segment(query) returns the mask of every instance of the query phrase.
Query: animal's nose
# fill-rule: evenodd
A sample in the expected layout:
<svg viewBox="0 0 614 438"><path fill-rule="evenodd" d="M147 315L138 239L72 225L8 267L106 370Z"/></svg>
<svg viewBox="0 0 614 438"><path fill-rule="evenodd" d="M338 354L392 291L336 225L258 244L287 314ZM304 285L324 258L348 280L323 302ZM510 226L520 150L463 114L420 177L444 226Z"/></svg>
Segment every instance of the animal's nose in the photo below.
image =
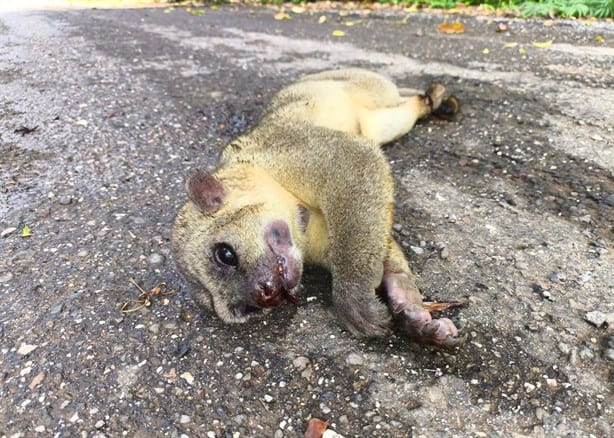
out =
<svg viewBox="0 0 614 438"><path fill-rule="evenodd" d="M259 306L264 307L272 307L277 306L280 302L282 293L279 287L276 286L273 281L269 280L264 281L260 281L252 291L253 298L255 299Z"/></svg>

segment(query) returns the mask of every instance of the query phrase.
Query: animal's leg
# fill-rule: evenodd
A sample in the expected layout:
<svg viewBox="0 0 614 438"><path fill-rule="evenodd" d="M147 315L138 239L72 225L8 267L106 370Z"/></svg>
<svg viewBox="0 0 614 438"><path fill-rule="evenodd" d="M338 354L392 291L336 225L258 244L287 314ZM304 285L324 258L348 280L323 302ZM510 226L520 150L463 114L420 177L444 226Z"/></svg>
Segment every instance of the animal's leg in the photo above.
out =
<svg viewBox="0 0 614 438"><path fill-rule="evenodd" d="M382 282L383 291L389 308L395 320L419 342L438 346L453 347L461 344L465 339L458 336L458 331L451 320L447 318L433 319L422 300L421 295L414 281L414 277L401 250L396 242L391 237L388 256L384 264L384 274Z"/></svg>
<svg viewBox="0 0 614 438"><path fill-rule="evenodd" d="M453 97L445 98L445 89L442 85L434 84L425 93L411 96L403 99L402 103L397 106L375 108L377 109L363 109L360 114L359 119L361 135L374 141L378 144L382 145L398 138L410 131L418 120L440 110L443 102L445 109L444 114L455 114L458 110L458 101ZM401 89L403 93L410 93L415 90Z"/></svg>
<svg viewBox="0 0 614 438"><path fill-rule="evenodd" d="M411 88L399 87L401 88L398 88L399 93L402 98L406 98L414 96L423 94L423 90L422 90Z"/></svg>

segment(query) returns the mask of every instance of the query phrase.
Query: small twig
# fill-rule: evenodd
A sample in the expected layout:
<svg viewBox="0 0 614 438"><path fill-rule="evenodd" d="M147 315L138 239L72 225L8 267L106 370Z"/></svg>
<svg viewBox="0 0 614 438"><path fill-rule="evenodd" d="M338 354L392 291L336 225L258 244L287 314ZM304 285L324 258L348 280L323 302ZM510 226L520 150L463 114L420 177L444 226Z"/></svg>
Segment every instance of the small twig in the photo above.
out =
<svg viewBox="0 0 614 438"><path fill-rule="evenodd" d="M151 305L153 297L160 295L171 295L177 293L177 290L173 289L169 290L167 284L164 282L159 283L149 291L144 290L133 278L129 278L129 282L137 288L140 293L137 299L129 300L122 305L121 312L125 314L134 312L143 308Z"/></svg>

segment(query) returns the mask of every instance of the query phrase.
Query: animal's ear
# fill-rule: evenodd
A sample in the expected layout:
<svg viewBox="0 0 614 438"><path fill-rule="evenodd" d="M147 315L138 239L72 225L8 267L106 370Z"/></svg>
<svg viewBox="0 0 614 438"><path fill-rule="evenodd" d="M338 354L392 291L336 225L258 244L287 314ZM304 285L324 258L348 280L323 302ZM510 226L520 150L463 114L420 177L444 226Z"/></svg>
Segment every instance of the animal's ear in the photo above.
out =
<svg viewBox="0 0 614 438"><path fill-rule="evenodd" d="M198 169L189 177L186 183L186 187L189 199L196 204L201 211L205 213L214 213L222 206L225 196L224 188L220 180L211 174L202 170Z"/></svg>

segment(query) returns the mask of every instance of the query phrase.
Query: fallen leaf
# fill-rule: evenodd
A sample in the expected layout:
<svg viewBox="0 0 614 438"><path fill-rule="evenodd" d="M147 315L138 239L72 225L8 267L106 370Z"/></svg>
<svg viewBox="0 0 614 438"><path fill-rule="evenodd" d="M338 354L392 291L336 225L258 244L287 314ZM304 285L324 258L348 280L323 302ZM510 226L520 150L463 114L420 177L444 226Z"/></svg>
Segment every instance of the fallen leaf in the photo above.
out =
<svg viewBox="0 0 614 438"><path fill-rule="evenodd" d="M45 376L45 373L42 371L36 375L28 386L29 389L32 390L41 383Z"/></svg>
<svg viewBox="0 0 614 438"><path fill-rule="evenodd" d="M486 48L482 50L481 53L484 54L489 54L490 52L488 48Z"/></svg>
<svg viewBox="0 0 614 438"><path fill-rule="evenodd" d="M88 124L86 120L79 120L74 123L79 126L84 126L84 128Z"/></svg>
<svg viewBox="0 0 614 438"><path fill-rule="evenodd" d="M326 22L327 21L327 17L323 15L319 17L318 22L320 24L322 24Z"/></svg>
<svg viewBox="0 0 614 438"><path fill-rule="evenodd" d="M547 48L551 47L552 44L552 40L548 40L550 41L540 42L532 42L532 44L534 47L541 48Z"/></svg>
<svg viewBox="0 0 614 438"><path fill-rule="evenodd" d="M308 423L308 425L304 435L305 438L321 438L324 432L328 428L328 423L319 419L315 418L311 418Z"/></svg>
<svg viewBox="0 0 614 438"><path fill-rule="evenodd" d="M503 47L506 48L513 48L518 46L518 43L516 42L508 42L510 43L505 43Z"/></svg>
<svg viewBox="0 0 614 438"><path fill-rule="evenodd" d="M298 6L293 6L291 9L292 12L298 14L304 13L306 9L302 7Z"/></svg>
<svg viewBox="0 0 614 438"><path fill-rule="evenodd" d="M332 36L340 37L345 35L345 32L341 30L335 30L332 32Z"/></svg>
<svg viewBox="0 0 614 438"><path fill-rule="evenodd" d="M201 16L205 14L205 11L201 9L193 9L188 11L191 15L196 16Z"/></svg>
<svg viewBox="0 0 614 438"><path fill-rule="evenodd" d="M38 346L36 345L22 344L17 351L17 355L18 354L23 356L28 354L37 348Z"/></svg>
<svg viewBox="0 0 614 438"><path fill-rule="evenodd" d="M353 21L345 21L347 22L343 22L342 24L349 27L353 26L359 22Z"/></svg>
<svg viewBox="0 0 614 438"><path fill-rule="evenodd" d="M162 12L166 13L170 13L173 12L173 8L167 8Z"/></svg>
<svg viewBox="0 0 614 438"><path fill-rule="evenodd" d="M24 225L21 232L20 237L24 238L31 237L31 235L32 235L28 225Z"/></svg>
<svg viewBox="0 0 614 438"><path fill-rule="evenodd" d="M524 54L526 53L526 49L523 47L522 46L519 50L519 53Z"/></svg>
<svg viewBox="0 0 614 438"><path fill-rule="evenodd" d="M426 310L430 312L439 312L453 308L462 307L466 307L468 303L462 302L428 302L424 301L423 305Z"/></svg>
<svg viewBox="0 0 614 438"><path fill-rule="evenodd" d="M277 20L282 20L291 19L290 15L282 11L274 15L274 19Z"/></svg>
<svg viewBox="0 0 614 438"><path fill-rule="evenodd" d="M445 22L441 23L437 26L437 31L441 33L450 34L463 33L465 32L465 28L463 24L458 21L456 21L452 23Z"/></svg>
<svg viewBox="0 0 614 438"><path fill-rule="evenodd" d="M595 41L597 41L599 43L604 43L604 38L601 36L599 35L595 37Z"/></svg>

